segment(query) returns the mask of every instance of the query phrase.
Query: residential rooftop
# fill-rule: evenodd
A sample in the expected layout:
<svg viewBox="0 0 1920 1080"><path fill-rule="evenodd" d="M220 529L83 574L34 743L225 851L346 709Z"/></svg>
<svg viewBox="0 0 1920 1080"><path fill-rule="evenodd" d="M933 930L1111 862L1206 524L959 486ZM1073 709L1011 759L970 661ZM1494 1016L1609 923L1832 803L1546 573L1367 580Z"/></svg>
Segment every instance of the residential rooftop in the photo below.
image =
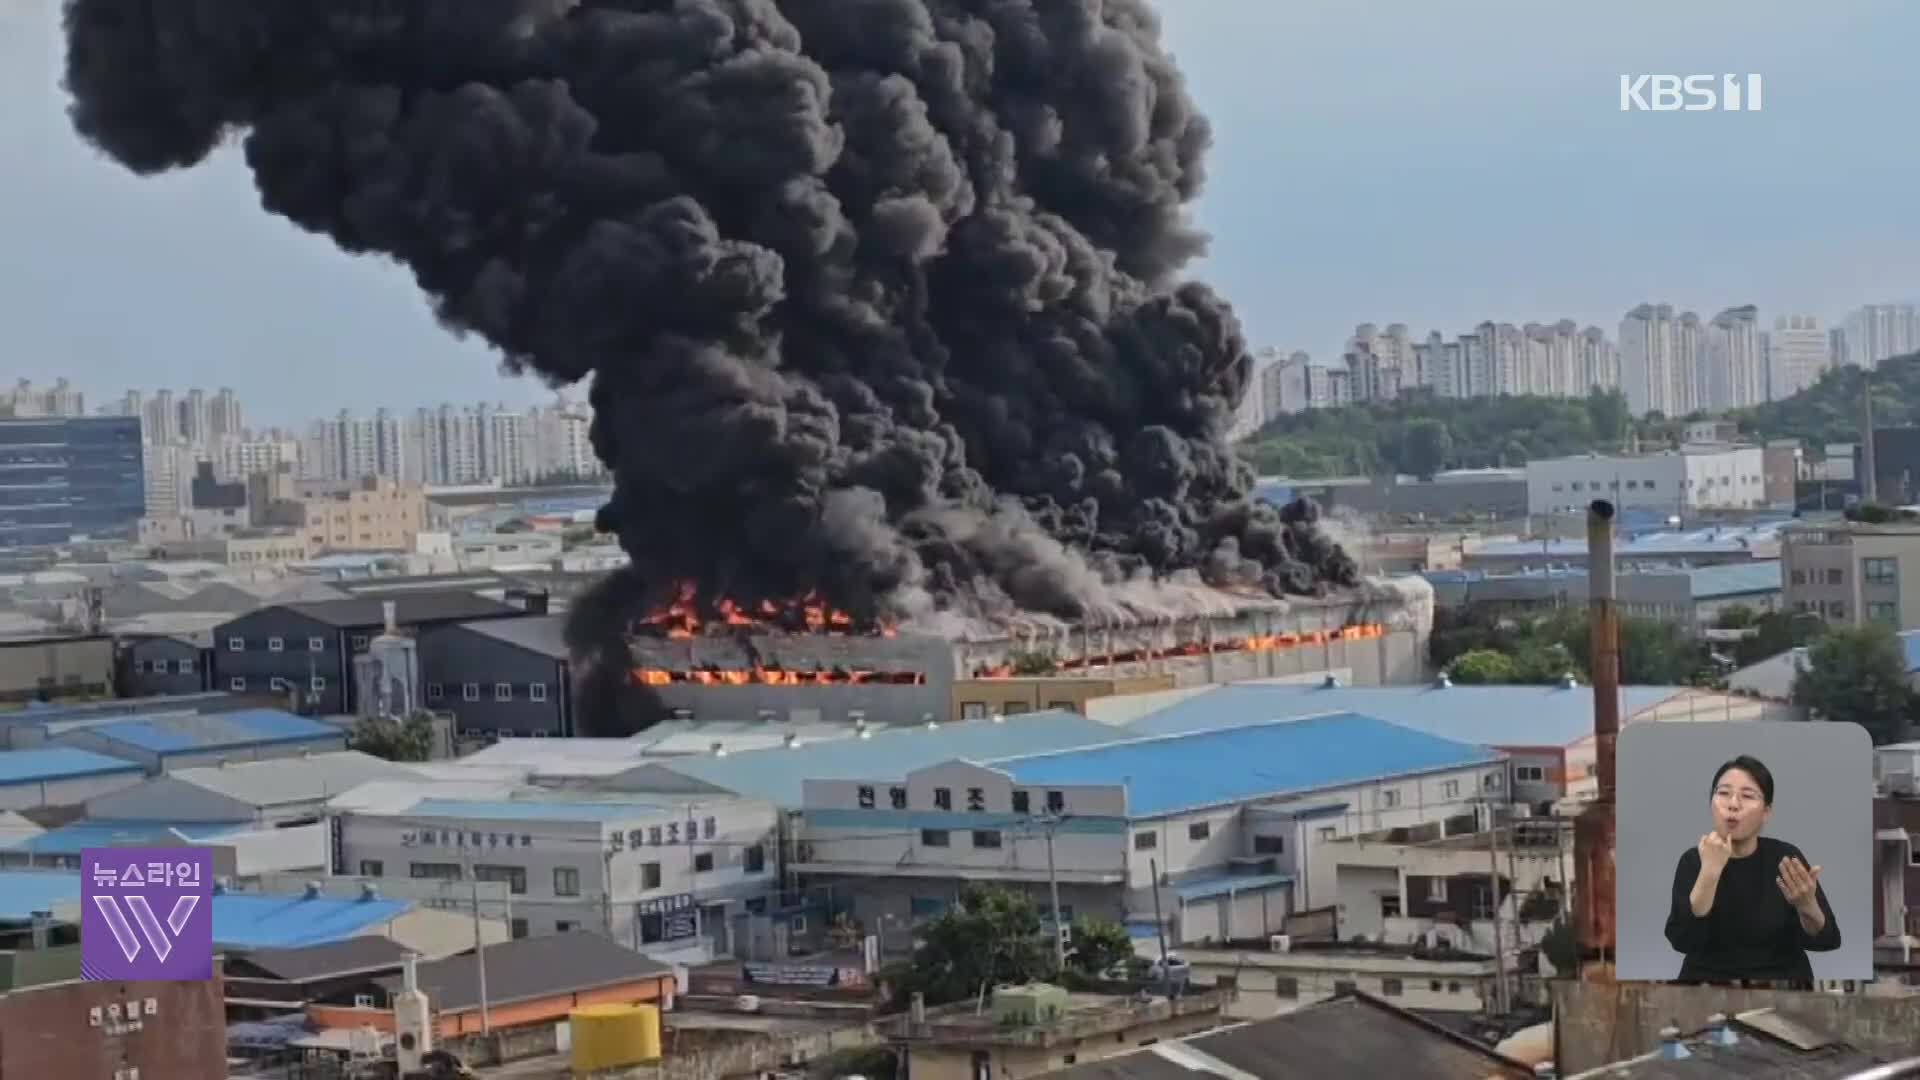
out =
<svg viewBox="0 0 1920 1080"><path fill-rule="evenodd" d="M103 754L75 748L55 747L0 752L0 787L123 773L144 773L143 767L137 763Z"/></svg>
<svg viewBox="0 0 1920 1080"><path fill-rule="evenodd" d="M1371 716L1345 712L1132 739L1112 744L1063 750L985 762L1023 785L1078 785L1125 784L1128 814L1138 819L1257 797L1306 793L1384 778L1493 763L1501 757L1486 748L1405 728Z"/></svg>

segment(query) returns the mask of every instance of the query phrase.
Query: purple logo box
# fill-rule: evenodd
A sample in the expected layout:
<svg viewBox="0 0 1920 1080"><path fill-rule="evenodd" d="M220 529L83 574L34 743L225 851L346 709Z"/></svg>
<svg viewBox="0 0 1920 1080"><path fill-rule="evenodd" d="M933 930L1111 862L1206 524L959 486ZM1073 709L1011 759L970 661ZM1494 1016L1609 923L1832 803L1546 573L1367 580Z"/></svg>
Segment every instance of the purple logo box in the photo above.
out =
<svg viewBox="0 0 1920 1080"><path fill-rule="evenodd" d="M211 851L194 847L122 847L82 849L81 926L82 978L89 980L207 980L212 975L212 899Z"/></svg>

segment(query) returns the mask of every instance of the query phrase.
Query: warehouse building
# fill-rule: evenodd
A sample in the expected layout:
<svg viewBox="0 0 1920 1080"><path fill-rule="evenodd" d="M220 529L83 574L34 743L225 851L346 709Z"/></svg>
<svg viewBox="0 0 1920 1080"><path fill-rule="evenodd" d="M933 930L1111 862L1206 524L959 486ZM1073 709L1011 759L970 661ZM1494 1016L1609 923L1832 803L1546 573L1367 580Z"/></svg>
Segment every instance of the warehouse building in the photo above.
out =
<svg viewBox="0 0 1920 1080"><path fill-rule="evenodd" d="M136 785L146 777L143 766L127 759L76 748L60 747L0 752L0 810L19 810L80 805L94 797Z"/></svg>

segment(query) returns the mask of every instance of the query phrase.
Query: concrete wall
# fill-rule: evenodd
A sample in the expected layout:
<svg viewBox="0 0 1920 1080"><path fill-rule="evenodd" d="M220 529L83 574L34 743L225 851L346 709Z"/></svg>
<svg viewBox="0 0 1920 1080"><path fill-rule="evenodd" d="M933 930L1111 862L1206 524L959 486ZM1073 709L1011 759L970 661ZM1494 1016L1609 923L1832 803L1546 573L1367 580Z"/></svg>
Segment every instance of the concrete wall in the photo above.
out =
<svg viewBox="0 0 1920 1080"><path fill-rule="evenodd" d="M29 701L45 694L51 697L78 694L105 694L111 689L114 667L114 647L110 637L95 637L0 643L0 701Z"/></svg>
<svg viewBox="0 0 1920 1080"><path fill-rule="evenodd" d="M1713 1013L1733 1014L1766 1007L1858 1048L1891 1060L1911 1055L1920 1043L1920 1011L1915 998L1684 986L1653 983L1591 983L1557 979L1549 984L1554 1006L1557 1067L1563 1077L1657 1049L1660 1028L1672 1023L1684 1031L1701 1030Z"/></svg>

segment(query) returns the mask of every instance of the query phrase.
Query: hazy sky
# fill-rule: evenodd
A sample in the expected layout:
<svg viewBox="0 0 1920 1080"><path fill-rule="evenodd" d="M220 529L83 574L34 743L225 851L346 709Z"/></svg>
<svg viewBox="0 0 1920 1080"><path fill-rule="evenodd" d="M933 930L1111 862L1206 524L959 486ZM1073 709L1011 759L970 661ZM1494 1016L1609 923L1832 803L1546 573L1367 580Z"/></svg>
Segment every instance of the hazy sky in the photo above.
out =
<svg viewBox="0 0 1920 1080"><path fill-rule="evenodd" d="M1454 334L1486 318L1519 323L1569 317L1616 332L1620 314L1646 299L1712 312L1745 303L1836 318L1859 303L1920 298L1920 142L1911 131L1920 82L1910 51L1920 36L1920 5L1907 0L1609 0L1582 4L1515 0L1188 0L1164 5L1167 36L1216 132L1208 189L1197 211L1215 237L1210 259L1195 268L1234 300L1254 342L1331 353L1361 320ZM0 315L0 376L73 377L96 404L131 387L234 386L254 423L290 422L340 409L547 396L537 384L502 378L485 347L453 340L433 322L404 272L368 259L351 259L259 210L250 179L232 150L192 172L144 182L97 158L66 126L54 0L0 0ZM1763 113L1620 113L1620 73L1757 72L1766 80Z"/></svg>

